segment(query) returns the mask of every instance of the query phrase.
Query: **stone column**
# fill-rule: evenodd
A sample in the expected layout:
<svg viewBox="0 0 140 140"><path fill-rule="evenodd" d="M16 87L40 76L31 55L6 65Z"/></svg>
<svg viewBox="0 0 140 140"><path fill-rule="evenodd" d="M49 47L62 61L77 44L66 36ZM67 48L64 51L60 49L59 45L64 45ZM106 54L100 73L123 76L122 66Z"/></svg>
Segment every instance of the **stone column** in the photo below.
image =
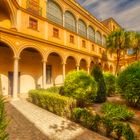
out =
<svg viewBox="0 0 140 140"><path fill-rule="evenodd" d="M42 75L42 87L45 88L46 86L46 63L48 63L44 60L41 62L43 62L43 66Z"/></svg>
<svg viewBox="0 0 140 140"><path fill-rule="evenodd" d="M66 72L66 64L65 63L61 64L63 65L63 81L64 83Z"/></svg>
<svg viewBox="0 0 140 140"><path fill-rule="evenodd" d="M90 74L90 66L88 66L87 69L88 74Z"/></svg>
<svg viewBox="0 0 140 140"><path fill-rule="evenodd" d="M80 66L78 64L77 66L77 71L81 70L80 69Z"/></svg>
<svg viewBox="0 0 140 140"><path fill-rule="evenodd" d="M14 68L13 81L13 97L14 99L18 97L17 95L18 93L18 80L19 82L18 78L18 75L19 71L18 73L19 62L19 58L18 57L14 57Z"/></svg>

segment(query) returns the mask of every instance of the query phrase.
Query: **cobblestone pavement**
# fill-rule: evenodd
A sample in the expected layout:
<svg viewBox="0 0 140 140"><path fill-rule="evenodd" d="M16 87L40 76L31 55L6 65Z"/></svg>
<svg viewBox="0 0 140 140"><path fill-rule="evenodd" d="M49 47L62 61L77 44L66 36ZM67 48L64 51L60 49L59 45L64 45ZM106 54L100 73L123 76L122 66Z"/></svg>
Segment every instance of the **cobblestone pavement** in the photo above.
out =
<svg viewBox="0 0 140 140"><path fill-rule="evenodd" d="M23 99L20 99L16 101L11 101L10 104L7 104L7 113L11 120L11 123L8 129L9 135L10 133L10 139L8 140L108 140L108 139L100 135L80 126L77 124L68 120L58 116L52 113L38 107L27 101Z"/></svg>

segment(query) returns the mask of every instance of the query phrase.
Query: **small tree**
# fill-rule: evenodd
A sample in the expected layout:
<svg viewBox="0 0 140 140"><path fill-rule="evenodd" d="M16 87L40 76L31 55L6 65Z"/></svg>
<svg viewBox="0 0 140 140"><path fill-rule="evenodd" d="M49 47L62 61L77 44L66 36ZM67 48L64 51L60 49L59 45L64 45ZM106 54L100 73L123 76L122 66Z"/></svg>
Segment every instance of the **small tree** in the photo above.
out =
<svg viewBox="0 0 140 140"><path fill-rule="evenodd" d="M107 94L107 96L110 96L114 94L115 92L115 90L116 86L115 88L116 84L115 86L116 81L115 83L116 77L114 75L108 72L105 72L104 74L104 78L106 85L107 92L106 90Z"/></svg>
<svg viewBox="0 0 140 140"><path fill-rule="evenodd" d="M95 80L97 83L97 91L96 102L101 103L106 101L106 87L103 75L102 71L99 65L97 64L95 65L94 65L93 69L91 73L91 74L95 79Z"/></svg>
<svg viewBox="0 0 140 140"><path fill-rule="evenodd" d="M69 72L65 79L63 92L64 94L64 95L75 98L76 100L77 98L77 100L79 104L78 105L83 107L84 103L89 103L94 101L96 96L96 92L97 86L95 81L94 78L84 71L80 70L81 71L75 71Z"/></svg>
<svg viewBox="0 0 140 140"><path fill-rule="evenodd" d="M121 72L117 78L117 80L116 80L118 92L122 95L123 99L124 97L128 103L132 106L136 107L140 107L140 62L135 62L137 63L134 63L128 66L125 70Z"/></svg>
<svg viewBox="0 0 140 140"><path fill-rule="evenodd" d="M131 47L133 48L135 57L135 60L138 60L138 55L140 51L140 33L136 32L132 32L133 38L132 42L132 46Z"/></svg>

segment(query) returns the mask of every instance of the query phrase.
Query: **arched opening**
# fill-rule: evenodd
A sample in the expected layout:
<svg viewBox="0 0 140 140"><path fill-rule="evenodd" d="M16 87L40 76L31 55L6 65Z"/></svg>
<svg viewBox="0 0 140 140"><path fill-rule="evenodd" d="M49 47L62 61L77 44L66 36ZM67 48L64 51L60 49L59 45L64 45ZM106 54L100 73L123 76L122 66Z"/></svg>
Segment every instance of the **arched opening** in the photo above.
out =
<svg viewBox="0 0 140 140"><path fill-rule="evenodd" d="M109 68L107 64L104 65L104 70L105 72L109 71Z"/></svg>
<svg viewBox="0 0 140 140"><path fill-rule="evenodd" d="M79 19L78 24L78 34L84 37L87 37L87 28L86 24L83 20Z"/></svg>
<svg viewBox="0 0 140 140"><path fill-rule="evenodd" d="M66 11L65 14L65 27L70 30L76 32L76 19L74 15L69 11Z"/></svg>
<svg viewBox="0 0 140 140"><path fill-rule="evenodd" d="M24 93L22 94L28 93L29 90L33 89L42 88L42 58L41 54L37 49L33 48L32 48L28 47L30 48L26 48L20 53L19 70L19 81L20 92L18 93Z"/></svg>
<svg viewBox="0 0 140 140"><path fill-rule="evenodd" d="M62 85L63 81L63 71L62 62L62 58L58 53L54 52L50 53L47 60L46 73L46 83L49 88L49 86L53 86L57 85L55 86L59 85Z"/></svg>
<svg viewBox="0 0 140 140"><path fill-rule="evenodd" d="M87 63L85 59L81 59L80 64L80 70L84 70L87 71Z"/></svg>
<svg viewBox="0 0 140 140"><path fill-rule="evenodd" d="M110 65L110 72L113 73L113 67L114 66Z"/></svg>
<svg viewBox="0 0 140 140"><path fill-rule="evenodd" d="M11 15L12 13L11 14L9 10L11 9L8 9L7 4L8 3L4 0L0 0L0 27L11 28L12 26L12 21L10 13Z"/></svg>
<svg viewBox="0 0 140 140"><path fill-rule="evenodd" d="M106 36L104 34L102 40L102 44L105 48L106 46Z"/></svg>
<svg viewBox="0 0 140 140"><path fill-rule="evenodd" d="M90 63L90 74L95 64L93 61Z"/></svg>
<svg viewBox="0 0 140 140"><path fill-rule="evenodd" d="M89 26L88 29L88 38L93 41L95 41L95 31L92 26Z"/></svg>
<svg viewBox="0 0 140 140"><path fill-rule="evenodd" d="M52 0L48 0L47 5L47 15L48 19L60 25L63 25L63 12L61 8L56 2Z"/></svg>
<svg viewBox="0 0 140 140"><path fill-rule="evenodd" d="M13 94L13 68L14 58L13 60L14 54L12 48L5 43L1 42L0 43L0 74L2 86L2 94L4 95L8 95L12 96Z"/></svg>
<svg viewBox="0 0 140 140"><path fill-rule="evenodd" d="M102 37L100 32L98 30L95 34L95 38L96 42L97 43L101 45L102 45Z"/></svg>
<svg viewBox="0 0 140 140"><path fill-rule="evenodd" d="M70 56L69 56L66 61L66 74L68 74L68 72L75 70L76 70L76 61L74 57Z"/></svg>

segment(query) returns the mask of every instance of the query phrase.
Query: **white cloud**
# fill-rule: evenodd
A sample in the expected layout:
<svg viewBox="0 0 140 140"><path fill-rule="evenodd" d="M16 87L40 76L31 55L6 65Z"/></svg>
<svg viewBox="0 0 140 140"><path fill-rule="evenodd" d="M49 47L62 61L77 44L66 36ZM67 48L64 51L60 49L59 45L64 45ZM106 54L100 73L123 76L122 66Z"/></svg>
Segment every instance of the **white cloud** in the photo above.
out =
<svg viewBox="0 0 140 140"><path fill-rule="evenodd" d="M84 0L86 1L82 3L82 6L86 7L92 14L97 16L100 19L105 19L111 17L115 18L118 22L119 23L125 28L129 29L130 30L139 30L140 32L140 14L139 16L140 10L140 1L135 0L132 2L131 0L131 5L124 5L124 7L121 5L123 1L124 2L130 2L127 0ZM94 8L94 5L96 2L96 6ZM98 1L98 5L97 3ZM91 6L92 4L93 6Z"/></svg>

